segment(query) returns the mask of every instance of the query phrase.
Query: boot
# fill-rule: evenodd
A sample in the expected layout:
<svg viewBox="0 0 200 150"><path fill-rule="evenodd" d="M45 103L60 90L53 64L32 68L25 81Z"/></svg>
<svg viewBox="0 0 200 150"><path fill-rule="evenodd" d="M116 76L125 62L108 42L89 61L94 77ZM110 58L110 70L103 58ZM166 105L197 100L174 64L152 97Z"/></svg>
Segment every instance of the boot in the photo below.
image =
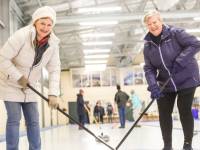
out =
<svg viewBox="0 0 200 150"><path fill-rule="evenodd" d="M161 150L173 150L173 148L171 147L165 147Z"/></svg>
<svg viewBox="0 0 200 150"><path fill-rule="evenodd" d="M161 150L173 150L171 140L167 140L169 141L165 141L164 144L164 148Z"/></svg>
<svg viewBox="0 0 200 150"><path fill-rule="evenodd" d="M183 146L183 150L193 150L193 149L190 143L185 142Z"/></svg>

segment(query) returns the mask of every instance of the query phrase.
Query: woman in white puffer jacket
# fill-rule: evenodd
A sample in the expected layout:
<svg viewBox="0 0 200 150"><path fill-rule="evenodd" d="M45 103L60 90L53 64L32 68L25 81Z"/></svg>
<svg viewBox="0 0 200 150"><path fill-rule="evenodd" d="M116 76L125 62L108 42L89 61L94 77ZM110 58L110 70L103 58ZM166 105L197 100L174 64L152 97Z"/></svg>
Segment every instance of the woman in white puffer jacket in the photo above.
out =
<svg viewBox="0 0 200 150"><path fill-rule="evenodd" d="M28 83L34 87L36 87L36 83L40 80L42 67L46 67L49 73L49 106L53 108L58 108L58 101L57 97L59 94L60 72L59 43L59 39L53 34L52 30L56 22L56 13L51 7L45 6L40 8L35 11L32 17L32 23L29 25L20 29L14 33L0 50L0 99L4 101L8 116L7 120L6 131L6 140L7 150L18 150L19 134L19 125L21 117L21 110L22 108L25 119L27 127L27 134L29 142L29 149L34 150L40 150L41 146L39 126L39 117L36 96L36 94L27 87Z"/></svg>

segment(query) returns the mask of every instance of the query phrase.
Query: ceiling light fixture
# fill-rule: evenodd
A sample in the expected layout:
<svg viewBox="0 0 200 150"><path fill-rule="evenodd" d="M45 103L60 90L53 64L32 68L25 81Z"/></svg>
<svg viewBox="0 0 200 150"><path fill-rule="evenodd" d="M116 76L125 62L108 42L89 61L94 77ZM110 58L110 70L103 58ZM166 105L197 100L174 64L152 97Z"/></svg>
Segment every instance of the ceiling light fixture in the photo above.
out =
<svg viewBox="0 0 200 150"><path fill-rule="evenodd" d="M118 21L96 21L94 22L80 22L79 25L84 26L96 26L109 25L114 25L118 24Z"/></svg>
<svg viewBox="0 0 200 150"><path fill-rule="evenodd" d="M99 42L87 42L81 43L85 46L89 46L96 45L112 45L112 41L103 41Z"/></svg>
<svg viewBox="0 0 200 150"><path fill-rule="evenodd" d="M85 60L85 64L106 64L107 63L107 59L103 59L99 60Z"/></svg>
<svg viewBox="0 0 200 150"><path fill-rule="evenodd" d="M88 50L84 50L82 51L86 54L97 53L109 53L110 51L110 49L86 49Z"/></svg>
<svg viewBox="0 0 200 150"><path fill-rule="evenodd" d="M83 34L79 35L83 38L92 37L112 37L116 34L114 33L90 33L86 34Z"/></svg>
<svg viewBox="0 0 200 150"><path fill-rule="evenodd" d="M96 64L94 65L85 65L85 70L88 71L102 71L106 69L106 64Z"/></svg>
<svg viewBox="0 0 200 150"><path fill-rule="evenodd" d="M69 9L69 3L65 3L61 4L52 6L51 7L57 12L65 11Z"/></svg>
<svg viewBox="0 0 200 150"><path fill-rule="evenodd" d="M83 8L79 8L77 12L80 13L96 12L110 12L117 11L121 11L121 7L117 6L113 7L97 7Z"/></svg>
<svg viewBox="0 0 200 150"><path fill-rule="evenodd" d="M95 59L108 58L110 56L107 54L100 54L98 55L86 55L84 56L86 60L87 59Z"/></svg>
<svg viewBox="0 0 200 150"><path fill-rule="evenodd" d="M200 17L194 17L193 20L196 21L200 21Z"/></svg>
<svg viewBox="0 0 200 150"><path fill-rule="evenodd" d="M194 29L186 29L186 32L191 33L199 33L200 31L200 29L196 29L198 28Z"/></svg>

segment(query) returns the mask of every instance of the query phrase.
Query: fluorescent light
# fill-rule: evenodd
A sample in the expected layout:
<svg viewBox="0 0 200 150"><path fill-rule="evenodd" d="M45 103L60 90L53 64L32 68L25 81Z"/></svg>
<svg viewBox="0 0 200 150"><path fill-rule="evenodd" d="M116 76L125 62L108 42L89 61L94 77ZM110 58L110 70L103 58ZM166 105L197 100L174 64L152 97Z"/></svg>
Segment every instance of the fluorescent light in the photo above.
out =
<svg viewBox="0 0 200 150"><path fill-rule="evenodd" d="M121 11L121 7L117 6L115 7L96 7L84 8L80 8L78 9L78 13L82 13L93 12L110 12L117 11Z"/></svg>
<svg viewBox="0 0 200 150"><path fill-rule="evenodd" d="M5 27L5 26L4 22L0 20L0 27L1 25L4 29Z"/></svg>
<svg viewBox="0 0 200 150"><path fill-rule="evenodd" d="M136 28L134 31L135 36L136 34L140 34L144 33L144 30L141 28Z"/></svg>
<svg viewBox="0 0 200 150"><path fill-rule="evenodd" d="M86 54L97 53L106 53L110 52L110 49L86 49L88 50L84 50L82 51Z"/></svg>
<svg viewBox="0 0 200 150"><path fill-rule="evenodd" d="M108 58L110 56L107 54L101 54L99 55L87 55L83 56L86 58L84 59L97 58Z"/></svg>
<svg viewBox="0 0 200 150"><path fill-rule="evenodd" d="M107 63L107 59L104 59L100 60L85 60L85 64L106 64Z"/></svg>
<svg viewBox="0 0 200 150"><path fill-rule="evenodd" d="M94 65L85 65L85 70L88 71L102 71L106 69L106 64L96 64Z"/></svg>
<svg viewBox="0 0 200 150"><path fill-rule="evenodd" d="M111 37L115 35L115 33L91 33L87 34L83 34L79 35L83 38L92 37Z"/></svg>
<svg viewBox="0 0 200 150"><path fill-rule="evenodd" d="M83 44L84 46L97 45L112 45L112 41L102 41L100 42L84 42Z"/></svg>
<svg viewBox="0 0 200 150"><path fill-rule="evenodd" d="M143 68L145 64L143 61L141 64L140 62L140 67L142 67Z"/></svg>
<svg viewBox="0 0 200 150"><path fill-rule="evenodd" d="M65 3L61 4L52 6L51 7L57 12L65 11L69 9L69 3Z"/></svg>
<svg viewBox="0 0 200 150"><path fill-rule="evenodd" d="M193 20L198 21L200 20L200 17L194 17Z"/></svg>
<svg viewBox="0 0 200 150"><path fill-rule="evenodd" d="M199 33L200 31L200 29L196 29L198 28L194 29L186 29L186 32L191 33Z"/></svg>
<svg viewBox="0 0 200 150"><path fill-rule="evenodd" d="M79 25L84 26L91 26L89 25L93 26L97 26L108 25L114 25L118 24L118 21L97 21L93 22L80 22Z"/></svg>

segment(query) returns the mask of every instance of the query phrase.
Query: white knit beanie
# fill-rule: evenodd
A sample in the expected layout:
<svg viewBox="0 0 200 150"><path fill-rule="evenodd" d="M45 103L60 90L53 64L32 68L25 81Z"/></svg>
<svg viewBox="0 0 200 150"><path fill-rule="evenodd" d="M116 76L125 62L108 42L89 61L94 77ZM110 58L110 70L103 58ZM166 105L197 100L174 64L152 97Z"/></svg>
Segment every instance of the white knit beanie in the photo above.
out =
<svg viewBox="0 0 200 150"><path fill-rule="evenodd" d="M47 17L51 18L51 19L53 22L53 27L56 23L56 13L54 9L48 6L44 6L39 8L33 13L32 17L32 21L34 25L35 21L41 18L43 18Z"/></svg>

